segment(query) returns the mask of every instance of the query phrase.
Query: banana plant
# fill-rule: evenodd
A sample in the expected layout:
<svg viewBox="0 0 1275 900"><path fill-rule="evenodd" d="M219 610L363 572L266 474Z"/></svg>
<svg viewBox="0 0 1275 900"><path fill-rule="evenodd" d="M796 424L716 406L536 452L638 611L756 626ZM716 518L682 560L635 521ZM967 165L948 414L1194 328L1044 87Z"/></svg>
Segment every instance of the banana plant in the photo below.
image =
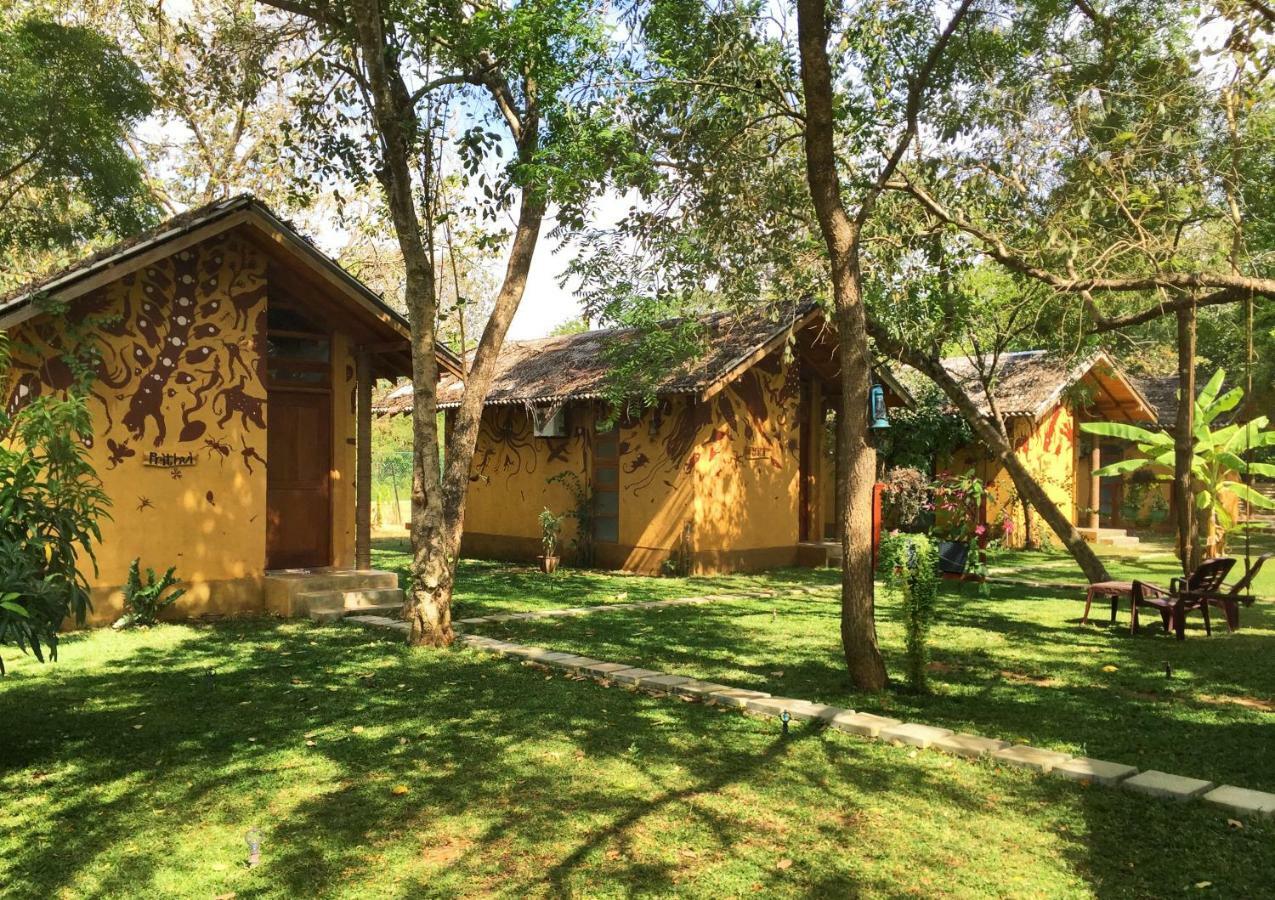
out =
<svg viewBox="0 0 1275 900"><path fill-rule="evenodd" d="M1239 386L1222 393L1225 371L1218 370L1199 393L1194 404L1194 446L1192 469L1195 506L1207 528L1205 533L1208 556L1224 554L1227 536L1237 525L1228 507L1229 498L1241 499L1251 506L1268 509L1275 508L1275 502L1238 479L1245 475L1275 477L1275 465L1246 460L1249 451L1275 445L1275 435L1266 416L1258 416L1244 423L1218 425L1218 418L1240 406L1245 394ZM1162 481L1171 480L1174 465L1175 445L1173 436L1165 431L1155 431L1124 423L1093 422L1081 424L1085 433L1131 441L1142 455L1108 464L1095 473L1100 476L1120 476L1148 468Z"/></svg>

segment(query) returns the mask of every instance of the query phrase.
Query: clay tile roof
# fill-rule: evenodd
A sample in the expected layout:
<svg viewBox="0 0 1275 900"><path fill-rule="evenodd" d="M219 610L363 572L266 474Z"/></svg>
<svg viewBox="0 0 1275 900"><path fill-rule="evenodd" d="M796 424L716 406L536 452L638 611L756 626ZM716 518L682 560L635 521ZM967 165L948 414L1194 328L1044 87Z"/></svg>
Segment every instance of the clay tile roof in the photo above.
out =
<svg viewBox="0 0 1275 900"><path fill-rule="evenodd" d="M995 394L1000 413L1005 416L1032 416L1070 381L1077 362L1039 350L1001 354L995 376ZM991 411L979 380L979 370L975 360L965 357L950 357L942 360L943 367L970 392L984 415L989 415Z"/></svg>
<svg viewBox="0 0 1275 900"><path fill-rule="evenodd" d="M108 271L167 241L241 211L247 211L259 221L266 221L296 241L295 245L326 267L380 313L392 319L405 336L409 330L408 322L378 295L325 254L306 236L277 216L263 203L250 194L242 194L226 199L217 200L178 214L150 228L101 249L57 270L40 276L0 296L0 326L7 314L18 314L40 293L56 294L101 271ZM459 371L459 359L448 348L440 346L439 353L444 359L444 365Z"/></svg>
<svg viewBox="0 0 1275 900"><path fill-rule="evenodd" d="M613 328L533 340L505 342L486 404L551 404L571 400L599 399L605 395L610 368L608 351L618 343L637 340L639 332L632 328ZM661 395L700 393L747 362L749 356L782 339L794 325L805 321L817 311L814 302L794 305L788 315L733 315L719 312L702 317L703 353L668 373L657 383L656 392ZM410 412L413 401L410 383L393 391L375 411L384 415ZM439 408L458 406L464 388L461 380L449 377L439 381Z"/></svg>
<svg viewBox="0 0 1275 900"><path fill-rule="evenodd" d="M87 273L99 265L130 250L161 241L167 237L190 229L250 205L254 201L250 195L240 195L232 198L214 201L178 214L152 227L102 248L59 269L39 276L7 292L0 296L0 314L23 303L33 295L70 280L81 273Z"/></svg>
<svg viewBox="0 0 1275 900"><path fill-rule="evenodd" d="M1156 424L1162 427L1171 428L1175 426L1178 406L1179 377L1175 374L1164 376L1131 376L1131 379L1155 409L1157 413Z"/></svg>
<svg viewBox="0 0 1275 900"><path fill-rule="evenodd" d="M1111 396L1103 398L1104 402L1119 401L1122 418L1144 421L1155 408L1106 352L1100 351L1080 360L1043 350L1002 353L997 362L993 385L999 413L1005 417L1040 417L1052 409L1065 392L1092 372ZM961 356L942 359L942 365L969 393L983 415L991 415L991 409L979 378L979 366L974 358ZM909 381L926 380L914 371L909 371Z"/></svg>

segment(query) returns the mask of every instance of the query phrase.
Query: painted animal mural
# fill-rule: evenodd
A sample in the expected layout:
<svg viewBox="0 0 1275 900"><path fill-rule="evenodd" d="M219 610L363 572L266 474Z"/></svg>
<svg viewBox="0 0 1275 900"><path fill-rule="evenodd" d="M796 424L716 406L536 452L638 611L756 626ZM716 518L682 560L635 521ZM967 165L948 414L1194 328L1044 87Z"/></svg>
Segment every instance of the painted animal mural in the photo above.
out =
<svg viewBox="0 0 1275 900"><path fill-rule="evenodd" d="M241 424L240 453L218 452L213 457L223 464L238 459L249 471L265 438L264 336L267 289L265 257L238 238L224 236L181 250L72 303L75 322L93 316L88 331L99 345L100 361L91 396L95 401L96 434L109 446L108 468L115 468L147 449L189 444L195 447L225 446L220 434L232 416ZM11 413L46 392L64 390L71 385L71 373L63 361L66 327L54 317L43 317L17 329L12 370L2 396Z"/></svg>
<svg viewBox="0 0 1275 900"><path fill-rule="evenodd" d="M689 398L663 401L631 428L622 429L620 452L626 491L636 498L656 483L671 488L678 474L688 475L697 469L711 478L721 473L724 466L764 465L779 470L798 449L794 431L800 382L796 365L784 365L776 354L756 364L708 402L691 402Z"/></svg>

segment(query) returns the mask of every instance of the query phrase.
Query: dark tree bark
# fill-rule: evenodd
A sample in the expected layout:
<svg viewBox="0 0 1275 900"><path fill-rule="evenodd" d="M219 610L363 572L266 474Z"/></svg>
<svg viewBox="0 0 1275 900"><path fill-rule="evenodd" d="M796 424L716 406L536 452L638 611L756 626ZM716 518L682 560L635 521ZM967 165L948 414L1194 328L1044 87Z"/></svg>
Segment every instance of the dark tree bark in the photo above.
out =
<svg viewBox="0 0 1275 900"><path fill-rule="evenodd" d="M867 396L872 382L859 264L859 238L862 224L851 219L842 203L834 146L833 91L824 0L798 0L799 42L806 117L805 148L807 178L816 214L829 256L839 348L841 400L838 418L837 469L838 531L843 553L842 578L841 635L847 667L854 684L862 690L881 690L889 682L875 633L872 559L872 495L875 472L875 452L868 444Z"/></svg>
<svg viewBox="0 0 1275 900"><path fill-rule="evenodd" d="M1192 461L1194 452L1194 418L1196 335L1196 308L1193 303L1178 307L1176 315L1178 354L1179 400L1175 426L1175 438L1173 495L1177 541L1177 551L1185 574L1190 574L1200 563L1200 553L1197 524L1198 520L1194 505Z"/></svg>

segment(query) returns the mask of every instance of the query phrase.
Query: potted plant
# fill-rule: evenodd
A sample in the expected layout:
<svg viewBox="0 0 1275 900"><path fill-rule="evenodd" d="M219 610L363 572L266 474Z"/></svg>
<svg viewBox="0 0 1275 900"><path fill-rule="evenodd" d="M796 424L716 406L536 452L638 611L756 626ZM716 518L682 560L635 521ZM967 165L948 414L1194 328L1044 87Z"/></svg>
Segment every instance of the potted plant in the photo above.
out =
<svg viewBox="0 0 1275 900"><path fill-rule="evenodd" d="M979 522L984 501L988 494L988 487L971 470L961 475L941 474L933 485L933 501L935 513L934 536L938 541L939 569L944 574L963 575L969 570L971 552L978 554L980 539L986 534L986 528Z"/></svg>
<svg viewBox="0 0 1275 900"><path fill-rule="evenodd" d="M541 531L543 555L538 557L543 573L550 574L554 573L559 565L558 545L562 524L562 518L546 508L539 514L539 520Z"/></svg>

